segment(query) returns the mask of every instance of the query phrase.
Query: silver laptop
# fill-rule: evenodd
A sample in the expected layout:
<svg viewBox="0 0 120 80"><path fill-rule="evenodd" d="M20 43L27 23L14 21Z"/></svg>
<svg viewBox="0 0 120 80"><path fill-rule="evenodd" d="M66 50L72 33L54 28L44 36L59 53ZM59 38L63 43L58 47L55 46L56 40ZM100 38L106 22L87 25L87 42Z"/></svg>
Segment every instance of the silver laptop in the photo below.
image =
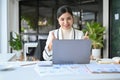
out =
<svg viewBox="0 0 120 80"><path fill-rule="evenodd" d="M79 40L54 40L53 43L53 64L86 64L90 63L91 46L91 42L90 40L86 40L83 39Z"/></svg>

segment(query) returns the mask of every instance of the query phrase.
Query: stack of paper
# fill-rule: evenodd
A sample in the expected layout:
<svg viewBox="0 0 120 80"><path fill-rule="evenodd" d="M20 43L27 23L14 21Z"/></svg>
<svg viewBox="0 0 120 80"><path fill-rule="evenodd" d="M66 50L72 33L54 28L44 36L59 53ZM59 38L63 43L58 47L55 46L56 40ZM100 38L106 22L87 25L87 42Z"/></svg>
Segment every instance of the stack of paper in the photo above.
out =
<svg viewBox="0 0 120 80"><path fill-rule="evenodd" d="M120 73L120 65L118 64L86 64L86 66L90 72L97 73Z"/></svg>
<svg viewBox="0 0 120 80"><path fill-rule="evenodd" d="M80 74L82 71L82 73L86 73L87 69L86 66L81 64L82 65L76 64L68 64L64 65L66 64L59 65L61 64L48 66L46 65L47 66L43 65L41 64L43 63L38 63L40 64L36 64L35 68L34 68L37 73L41 76L50 75L59 75L72 74Z"/></svg>
<svg viewBox="0 0 120 80"><path fill-rule="evenodd" d="M58 75L63 74L61 75L66 74L70 74L71 72L67 67L67 66L54 65L50 67L48 66L44 67L46 66L41 67L43 66L37 66L36 64L35 69L35 70L40 76L51 75L56 75L60 74Z"/></svg>
<svg viewBox="0 0 120 80"><path fill-rule="evenodd" d="M103 59L101 59L97 60L97 63L104 64L110 64L115 63L115 61L111 59L105 58Z"/></svg>

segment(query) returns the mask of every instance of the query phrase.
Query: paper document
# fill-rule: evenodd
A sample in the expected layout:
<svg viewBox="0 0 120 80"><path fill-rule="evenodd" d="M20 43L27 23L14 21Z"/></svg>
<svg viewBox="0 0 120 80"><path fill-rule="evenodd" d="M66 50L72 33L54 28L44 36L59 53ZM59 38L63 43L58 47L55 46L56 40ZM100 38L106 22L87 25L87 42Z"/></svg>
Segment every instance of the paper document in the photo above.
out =
<svg viewBox="0 0 120 80"><path fill-rule="evenodd" d="M86 66L90 72L97 73L120 73L120 65L118 64L86 64Z"/></svg>
<svg viewBox="0 0 120 80"><path fill-rule="evenodd" d="M83 74L87 72L86 66L81 64L82 65L76 64L72 64L62 65L58 65L46 66L42 66L38 64L36 64L35 68L34 68L37 73L41 76L50 75L59 75L72 74L80 74L82 71Z"/></svg>

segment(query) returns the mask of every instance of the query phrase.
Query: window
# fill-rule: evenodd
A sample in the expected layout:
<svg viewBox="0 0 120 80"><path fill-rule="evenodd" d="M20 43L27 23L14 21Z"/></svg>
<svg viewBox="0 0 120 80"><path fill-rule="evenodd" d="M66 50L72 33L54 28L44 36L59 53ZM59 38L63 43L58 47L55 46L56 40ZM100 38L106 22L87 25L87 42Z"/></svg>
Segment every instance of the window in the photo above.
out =
<svg viewBox="0 0 120 80"><path fill-rule="evenodd" d="M66 5L66 4L71 6L73 10L74 18L74 23L73 27L79 29L81 29L85 27L85 23L86 21L90 21L94 20L97 21L101 21L102 23L102 17L101 19L102 13L100 16L101 10L102 12L102 7L100 8L101 5L98 4L103 2L102 1L96 0L75 0L77 1L71 0L70 1L64 0L32 0L20 0L19 3L19 20L20 22L19 27L19 31L24 41L34 42L39 40L37 39L47 38L48 32L51 30L58 28L57 24L58 25L56 17L56 12L59 6L60 7L62 5Z"/></svg>
<svg viewBox="0 0 120 80"><path fill-rule="evenodd" d="M19 29L23 39L25 41L33 42L38 40L38 39L42 37L42 38L46 38L49 31L55 29L56 27L54 25L54 16L55 18L54 14L55 10L54 4L55 6L55 2L49 1L43 1L39 0L31 1L24 0L26 1L20 1L19 4L20 9L19 10L20 18L19 22L20 20L20 29ZM52 4L49 4L50 3Z"/></svg>

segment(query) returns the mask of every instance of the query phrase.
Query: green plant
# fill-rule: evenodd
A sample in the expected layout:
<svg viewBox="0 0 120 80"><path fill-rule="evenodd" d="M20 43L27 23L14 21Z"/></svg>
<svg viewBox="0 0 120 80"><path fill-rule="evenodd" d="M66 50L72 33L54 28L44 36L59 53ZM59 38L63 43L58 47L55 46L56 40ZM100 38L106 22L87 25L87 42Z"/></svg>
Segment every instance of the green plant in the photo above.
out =
<svg viewBox="0 0 120 80"><path fill-rule="evenodd" d="M18 51L22 49L22 42L20 36L20 35L15 32L14 31L15 35L14 37L12 34L11 39L9 42L10 45L13 50L17 50Z"/></svg>
<svg viewBox="0 0 120 80"><path fill-rule="evenodd" d="M97 22L87 22L86 24L86 28L84 29L83 30L84 33L88 31L88 34L89 38L92 42L92 48L95 49L99 49L103 47L103 36L105 33L104 34L105 29L106 28L99 23Z"/></svg>

